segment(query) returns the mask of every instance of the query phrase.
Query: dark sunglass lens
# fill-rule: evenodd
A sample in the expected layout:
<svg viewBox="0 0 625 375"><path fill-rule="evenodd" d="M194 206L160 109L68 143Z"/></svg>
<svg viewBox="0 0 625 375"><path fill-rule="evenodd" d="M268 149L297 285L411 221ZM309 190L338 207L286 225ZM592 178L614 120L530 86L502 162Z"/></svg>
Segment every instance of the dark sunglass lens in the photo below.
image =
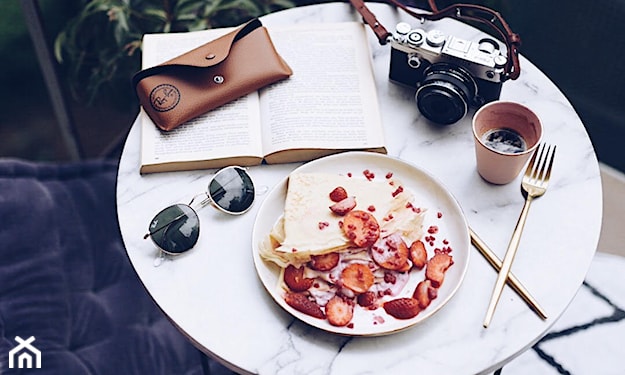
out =
<svg viewBox="0 0 625 375"><path fill-rule="evenodd" d="M184 252L192 248L197 242L199 235L199 220L197 215L191 207L181 204L178 204L167 207L156 215L150 224L149 229L150 236L157 245L164 251L168 253L176 254Z"/></svg>
<svg viewBox="0 0 625 375"><path fill-rule="evenodd" d="M251 207L255 197L254 186L250 177L243 168L229 167L218 172L211 181L208 188L209 195L215 205L227 212L237 214L245 212Z"/></svg>

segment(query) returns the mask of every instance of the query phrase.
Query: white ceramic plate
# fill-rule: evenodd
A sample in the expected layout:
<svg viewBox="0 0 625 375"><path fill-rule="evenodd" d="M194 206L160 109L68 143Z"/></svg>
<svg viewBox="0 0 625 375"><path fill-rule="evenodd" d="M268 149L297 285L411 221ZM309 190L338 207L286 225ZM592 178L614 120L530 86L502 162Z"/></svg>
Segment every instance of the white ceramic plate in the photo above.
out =
<svg viewBox="0 0 625 375"><path fill-rule="evenodd" d="M318 319L299 312L286 304L278 287L280 268L273 263L264 261L259 254L258 248L263 239L269 234L273 226L283 213L287 187L287 178L280 182L267 196L259 209L253 231L253 255L256 269L262 283L268 292L279 305L295 317L311 325L326 331L353 336L369 336L382 335L397 332L426 320L445 305L453 296L461 284L468 266L470 242L467 223L461 208L455 199L441 183L422 170L406 162L381 154L366 152L348 152L321 158L301 166L291 173L308 173L351 174L355 177L364 178L362 171L368 170L375 173L377 179L384 179L388 172L392 172L394 177L402 182L403 186L412 192L419 207L427 208L424 223L425 231L431 225L436 225L439 229L434 246L426 245L429 257L433 256L435 247L447 246L442 244L443 238L451 245L454 264L447 270L444 283L439 289L437 298L424 310L412 319L400 320L386 314L383 308L367 310L355 305L353 327L334 327L325 320ZM413 270L409 282L398 297L410 297L419 281L424 279L424 270L419 271Z"/></svg>

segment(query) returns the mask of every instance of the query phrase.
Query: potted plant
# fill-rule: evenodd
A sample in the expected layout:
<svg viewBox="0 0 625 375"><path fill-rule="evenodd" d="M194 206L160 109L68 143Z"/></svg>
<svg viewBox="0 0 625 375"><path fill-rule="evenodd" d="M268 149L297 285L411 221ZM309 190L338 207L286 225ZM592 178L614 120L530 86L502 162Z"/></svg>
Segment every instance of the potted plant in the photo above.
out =
<svg viewBox="0 0 625 375"><path fill-rule="evenodd" d="M146 33L180 32L238 25L250 19L278 10L295 6L290 0L88 0L77 15L61 30L55 41L55 55L68 79L69 87L75 100L82 103L93 103L102 99L106 101L112 100L127 107L129 103L136 103L130 83L130 77L140 69L140 53L142 36Z"/></svg>

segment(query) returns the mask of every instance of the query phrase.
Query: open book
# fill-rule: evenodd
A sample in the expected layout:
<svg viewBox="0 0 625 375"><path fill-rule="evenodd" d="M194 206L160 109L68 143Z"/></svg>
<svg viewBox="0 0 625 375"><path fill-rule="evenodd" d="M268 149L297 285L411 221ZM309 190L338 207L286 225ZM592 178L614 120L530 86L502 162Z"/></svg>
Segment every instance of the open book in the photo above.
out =
<svg viewBox="0 0 625 375"><path fill-rule="evenodd" d="M291 77L222 106L188 122L169 132L161 132L142 110L140 114L141 132L141 173L213 168L229 165L251 166L264 161L269 164L307 161L344 150L367 150L385 153L384 139L371 62L371 56L364 26L355 22L267 27L277 51L295 72ZM146 34L143 39L143 69L154 66L216 38L232 28L182 33L160 34Z"/></svg>

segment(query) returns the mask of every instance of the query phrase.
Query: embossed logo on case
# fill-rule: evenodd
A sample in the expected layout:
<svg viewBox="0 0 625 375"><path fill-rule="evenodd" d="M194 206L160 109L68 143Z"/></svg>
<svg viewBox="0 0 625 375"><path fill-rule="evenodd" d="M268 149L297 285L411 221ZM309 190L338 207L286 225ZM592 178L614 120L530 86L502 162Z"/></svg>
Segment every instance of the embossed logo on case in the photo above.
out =
<svg viewBox="0 0 625 375"><path fill-rule="evenodd" d="M157 111L161 112L165 112L169 111L173 109L177 106L180 101L180 91L174 86L170 84L160 84L153 89L150 94L150 102L152 107Z"/></svg>

